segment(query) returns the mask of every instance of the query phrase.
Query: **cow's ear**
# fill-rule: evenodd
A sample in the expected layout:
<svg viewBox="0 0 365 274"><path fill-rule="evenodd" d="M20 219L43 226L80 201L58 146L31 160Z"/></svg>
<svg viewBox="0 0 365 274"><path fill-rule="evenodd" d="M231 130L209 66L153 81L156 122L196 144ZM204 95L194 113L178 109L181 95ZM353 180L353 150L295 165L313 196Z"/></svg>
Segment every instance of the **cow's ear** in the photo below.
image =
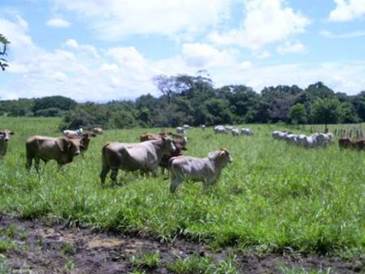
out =
<svg viewBox="0 0 365 274"><path fill-rule="evenodd" d="M10 135L14 135L14 132L12 131L9 132Z"/></svg>

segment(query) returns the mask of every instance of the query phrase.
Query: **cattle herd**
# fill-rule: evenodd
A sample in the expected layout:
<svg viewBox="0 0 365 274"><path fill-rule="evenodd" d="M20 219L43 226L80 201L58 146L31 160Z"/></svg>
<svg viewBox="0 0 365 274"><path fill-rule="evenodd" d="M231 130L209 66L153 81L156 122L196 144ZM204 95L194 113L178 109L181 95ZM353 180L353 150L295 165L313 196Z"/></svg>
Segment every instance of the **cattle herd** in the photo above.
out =
<svg viewBox="0 0 365 274"><path fill-rule="evenodd" d="M173 194L180 184L185 180L202 181L204 187L214 184L218 180L222 170L229 163L233 160L228 150L224 148L211 152L206 157L201 158L184 155L188 145L187 132L191 128L188 124L176 128L176 134L171 132L162 132L158 134L146 133L140 136L138 143L128 143L112 142L105 144L102 148L102 169L100 175L101 184L104 185L106 177L110 171L110 177L113 183L117 181L118 170L131 171L138 171L144 174L151 174L156 176L157 167L160 166L163 175L167 169L170 175L170 190ZM104 133L101 128L95 128L85 131L81 128L76 130L63 130L63 137L32 136L26 140L26 167L29 171L34 163L35 170L39 172L40 159L45 163L51 160L55 160L60 168L64 165L72 162L74 157L87 151L91 138ZM334 141L334 135L330 133L314 133L310 135L296 134L286 131L272 131L272 137L277 140L282 140L288 143L308 148L326 147ZM253 136L253 131L249 128L238 128L231 126L218 125L213 128L214 134L232 134L232 136ZM347 148L365 150L365 139L356 140L343 134L338 138L338 144L341 149ZM0 130L0 160L5 156L10 138L14 133L9 129ZM206 125L200 125L201 130L206 130Z"/></svg>

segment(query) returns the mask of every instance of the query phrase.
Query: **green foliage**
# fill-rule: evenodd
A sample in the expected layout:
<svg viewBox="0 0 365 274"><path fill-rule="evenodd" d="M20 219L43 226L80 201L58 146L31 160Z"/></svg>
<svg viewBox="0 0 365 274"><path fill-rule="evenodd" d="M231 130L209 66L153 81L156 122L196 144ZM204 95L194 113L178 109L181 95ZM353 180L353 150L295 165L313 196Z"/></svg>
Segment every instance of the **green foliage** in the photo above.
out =
<svg viewBox="0 0 365 274"><path fill-rule="evenodd" d="M7 46L10 42L5 36L0 33L0 42L1 46L0 48L0 68L1 68L3 72L8 66L7 60L5 58L1 57L2 56L6 55L7 47Z"/></svg>
<svg viewBox="0 0 365 274"><path fill-rule="evenodd" d="M313 103L312 108L312 120L314 123L323 124L327 124L331 123L335 124L340 121L341 115L341 109L340 102L335 98L325 98L323 99L318 99Z"/></svg>
<svg viewBox="0 0 365 274"><path fill-rule="evenodd" d="M289 118L293 124L305 124L307 121L307 115L306 110L303 104L298 103L296 104L290 108L289 114Z"/></svg>

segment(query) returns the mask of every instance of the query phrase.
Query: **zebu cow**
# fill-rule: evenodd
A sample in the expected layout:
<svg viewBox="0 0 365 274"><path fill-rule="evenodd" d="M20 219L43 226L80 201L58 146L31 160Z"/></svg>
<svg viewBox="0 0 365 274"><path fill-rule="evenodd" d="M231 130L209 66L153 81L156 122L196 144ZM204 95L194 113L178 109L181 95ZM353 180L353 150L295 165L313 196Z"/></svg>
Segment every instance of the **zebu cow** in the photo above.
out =
<svg viewBox="0 0 365 274"><path fill-rule="evenodd" d="M71 139L64 137L60 137L56 138L44 136L31 136L26 142L26 156L27 160L26 167L29 171L32 165L33 159L35 160L35 168L38 173L39 171L39 164L41 159L46 163L50 160L55 160L60 168L64 165L72 162L74 157L81 153L80 145L81 147L80 138Z"/></svg>
<svg viewBox="0 0 365 274"><path fill-rule="evenodd" d="M231 131L232 136L239 136L240 134L240 130L237 128L233 128Z"/></svg>
<svg viewBox="0 0 365 274"><path fill-rule="evenodd" d="M186 133L186 129L183 127L178 127L177 126L176 131L177 134L181 134L185 135Z"/></svg>
<svg viewBox="0 0 365 274"><path fill-rule="evenodd" d="M168 155L176 149L171 139L163 137L158 140L154 140L131 144L127 143L117 143L117 142L106 144L102 149L102 170L100 174L101 183L104 184L106 176L111 169L111 178L114 184L117 178L118 170L133 171L139 170L146 173L151 172L155 174L155 171L164 155Z"/></svg>
<svg viewBox="0 0 365 274"><path fill-rule="evenodd" d="M76 130L65 130L63 131L63 135L68 138L72 138L81 136L83 132L83 130L84 129L80 128Z"/></svg>
<svg viewBox="0 0 365 274"><path fill-rule="evenodd" d="M241 133L243 135L247 136L251 136L253 135L253 131L249 128L241 128L240 134Z"/></svg>
<svg viewBox="0 0 365 274"><path fill-rule="evenodd" d="M217 134L227 134L228 132L226 128L222 125L218 125L214 127L214 132Z"/></svg>
<svg viewBox="0 0 365 274"><path fill-rule="evenodd" d="M205 188L209 185L214 184L219 178L222 170L228 163L233 162L229 152L225 149L221 149L221 150L209 153L207 158L199 158L187 156L180 156L171 158L169 164L169 168L171 176L170 192L174 193L179 185L185 180L190 179L196 181L202 181Z"/></svg>
<svg viewBox="0 0 365 274"><path fill-rule="evenodd" d="M169 132L167 133L163 132L158 134L150 133L146 133L140 136L140 141L158 140L162 138L163 137L171 137L175 146L176 149L169 154L167 155L163 155L163 156L160 163L161 170L163 175L166 168L167 170L169 159L173 157L182 155L182 151L188 149L186 148L187 142L187 137Z"/></svg>
<svg viewBox="0 0 365 274"><path fill-rule="evenodd" d="M8 146L8 142L10 139L11 135L12 135L15 133L7 129L3 129L5 130L0 130L0 159L1 159L6 155Z"/></svg>

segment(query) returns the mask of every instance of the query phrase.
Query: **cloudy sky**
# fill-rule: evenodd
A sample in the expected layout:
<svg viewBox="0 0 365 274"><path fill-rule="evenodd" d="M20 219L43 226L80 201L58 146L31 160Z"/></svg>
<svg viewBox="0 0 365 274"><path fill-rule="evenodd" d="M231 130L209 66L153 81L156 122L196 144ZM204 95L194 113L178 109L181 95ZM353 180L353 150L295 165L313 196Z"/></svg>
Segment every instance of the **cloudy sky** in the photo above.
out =
<svg viewBox="0 0 365 274"><path fill-rule="evenodd" d="M0 98L37 97L58 94L71 97L79 101L103 101L114 99L134 98L147 93L159 95L151 79L158 74L171 75L185 73L195 75L201 69L207 70L217 87L227 84L245 84L259 91L265 86L283 84L303 87L320 80L337 91L353 94L365 89L365 0L168 0L0 0L0 33L5 34L11 42L8 53L10 68L5 72L0 72Z"/></svg>

